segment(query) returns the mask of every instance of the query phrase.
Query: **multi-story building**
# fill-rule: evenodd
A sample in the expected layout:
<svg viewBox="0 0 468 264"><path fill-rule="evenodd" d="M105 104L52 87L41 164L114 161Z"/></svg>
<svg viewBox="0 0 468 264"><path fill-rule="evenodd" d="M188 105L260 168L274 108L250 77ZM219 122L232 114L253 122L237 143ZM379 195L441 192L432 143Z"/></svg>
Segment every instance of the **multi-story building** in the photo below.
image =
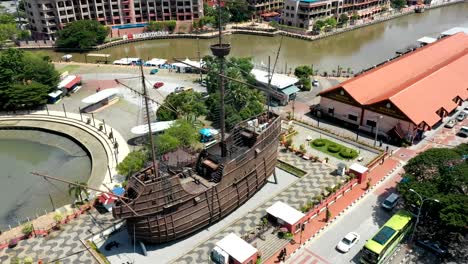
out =
<svg viewBox="0 0 468 264"><path fill-rule="evenodd" d="M182 21L197 20L203 16L203 0L25 0L25 4L26 14L30 24L30 28L35 38L53 39L55 32L70 22L77 20L83 20L90 19L99 21L102 25L116 25L140 23L151 21L158 21L173 20Z"/></svg>
<svg viewBox="0 0 468 264"><path fill-rule="evenodd" d="M323 19L332 16L338 17L342 14L346 14L350 17L354 12L361 18L370 18L381 12L383 7L388 6L389 0L285 0L283 11L281 18L281 24L303 28L307 30L311 30L316 20Z"/></svg>
<svg viewBox="0 0 468 264"><path fill-rule="evenodd" d="M256 16L260 16L263 14L274 12L277 12L282 10L285 0L247 0L249 7L253 10L253 14Z"/></svg>

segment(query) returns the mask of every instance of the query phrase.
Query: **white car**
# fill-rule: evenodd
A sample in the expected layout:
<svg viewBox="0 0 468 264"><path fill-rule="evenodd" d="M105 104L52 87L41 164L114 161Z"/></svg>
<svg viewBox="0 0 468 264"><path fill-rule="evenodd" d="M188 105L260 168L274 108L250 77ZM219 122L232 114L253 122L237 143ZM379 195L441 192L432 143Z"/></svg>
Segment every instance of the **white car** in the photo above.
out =
<svg viewBox="0 0 468 264"><path fill-rule="evenodd" d="M315 87L318 87L319 85L319 83L317 79L315 79L312 81L312 85Z"/></svg>
<svg viewBox="0 0 468 264"><path fill-rule="evenodd" d="M350 232L337 244L336 249L341 252L346 253L359 241L360 235L354 232Z"/></svg>

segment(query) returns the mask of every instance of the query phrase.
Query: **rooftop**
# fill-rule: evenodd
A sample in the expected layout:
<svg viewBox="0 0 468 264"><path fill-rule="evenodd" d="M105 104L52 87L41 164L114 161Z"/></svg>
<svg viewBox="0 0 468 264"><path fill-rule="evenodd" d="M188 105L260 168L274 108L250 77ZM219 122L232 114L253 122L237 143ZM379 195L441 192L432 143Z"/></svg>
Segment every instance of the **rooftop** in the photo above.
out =
<svg viewBox="0 0 468 264"><path fill-rule="evenodd" d="M299 80L299 79L287 75L274 73L271 82L271 86L276 88L283 89L289 86L296 84ZM267 71L257 70L259 69L252 69L251 73L257 81L264 84L268 84L269 75Z"/></svg>
<svg viewBox="0 0 468 264"><path fill-rule="evenodd" d="M361 105L371 105L388 99L415 124L418 125L423 122L430 126L436 124L440 119L436 112L442 108L448 112L450 112L457 107L453 99L458 96L464 100L468 97L467 82L468 84L468 35L463 33L458 34L445 38L411 52L383 65L320 93L321 95L336 89L343 89Z"/></svg>
<svg viewBox="0 0 468 264"><path fill-rule="evenodd" d="M233 233L231 233L225 237L221 240L216 243L216 247L217 246L227 253L233 258L239 262L242 263L248 259L256 253L257 249Z"/></svg>
<svg viewBox="0 0 468 264"><path fill-rule="evenodd" d="M266 209L267 213L277 218L278 218L291 225L295 224L304 217L304 214L288 205L280 201L277 201L277 202L268 208Z"/></svg>
<svg viewBox="0 0 468 264"><path fill-rule="evenodd" d="M441 33L442 36L449 36L454 35L458 33L463 32L466 34L468 34L468 28L464 27L456 27L452 28Z"/></svg>

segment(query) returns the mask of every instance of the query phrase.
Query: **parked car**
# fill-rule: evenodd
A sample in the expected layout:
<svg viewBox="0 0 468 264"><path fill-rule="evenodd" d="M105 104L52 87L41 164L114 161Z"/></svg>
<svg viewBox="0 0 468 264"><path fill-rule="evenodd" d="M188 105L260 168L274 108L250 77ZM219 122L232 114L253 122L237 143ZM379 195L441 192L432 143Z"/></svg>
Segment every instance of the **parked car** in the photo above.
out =
<svg viewBox="0 0 468 264"><path fill-rule="evenodd" d="M466 114L464 115L468 115L468 107L465 107L463 110L463 112Z"/></svg>
<svg viewBox="0 0 468 264"><path fill-rule="evenodd" d="M315 87L318 87L319 85L319 83L317 79L315 79L312 81L312 85Z"/></svg>
<svg viewBox="0 0 468 264"><path fill-rule="evenodd" d="M457 134L459 136L464 137L468 137L468 126L462 126L460 130Z"/></svg>
<svg viewBox="0 0 468 264"><path fill-rule="evenodd" d="M359 240L360 236L355 232L350 232L337 244L336 249L341 252L345 253L349 251Z"/></svg>
<svg viewBox="0 0 468 264"><path fill-rule="evenodd" d="M174 91L175 93L179 93L193 90L193 88L191 87L186 87L178 86L180 87L176 87Z"/></svg>
<svg viewBox="0 0 468 264"><path fill-rule="evenodd" d="M457 121L461 122L462 121L466 118L466 114L463 112L461 113L456 117Z"/></svg>
<svg viewBox="0 0 468 264"><path fill-rule="evenodd" d="M428 240L417 240L416 243L419 246L430 251L440 257L443 257L447 255L448 253L447 248L441 245L440 244L440 243Z"/></svg>
<svg viewBox="0 0 468 264"><path fill-rule="evenodd" d="M398 194L394 193L391 193L381 204L384 209L391 210L397 205L399 198L400 198Z"/></svg>
<svg viewBox="0 0 468 264"><path fill-rule="evenodd" d="M157 82L152 86L156 89L157 89L163 86L165 84L162 82Z"/></svg>
<svg viewBox="0 0 468 264"><path fill-rule="evenodd" d="M154 75L154 74L158 73L159 70L157 69L153 69L150 71L150 75Z"/></svg>
<svg viewBox="0 0 468 264"><path fill-rule="evenodd" d="M207 83L206 85L206 80L202 80L200 84L202 87L206 87Z"/></svg>
<svg viewBox="0 0 468 264"><path fill-rule="evenodd" d="M453 128L455 126L456 122L454 119L450 119L445 125L446 128Z"/></svg>

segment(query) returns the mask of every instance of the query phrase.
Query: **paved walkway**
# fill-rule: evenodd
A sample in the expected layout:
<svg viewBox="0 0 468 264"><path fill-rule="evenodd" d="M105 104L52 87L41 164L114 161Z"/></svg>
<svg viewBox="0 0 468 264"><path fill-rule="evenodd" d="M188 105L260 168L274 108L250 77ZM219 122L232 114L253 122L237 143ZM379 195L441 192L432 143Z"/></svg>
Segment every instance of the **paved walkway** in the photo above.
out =
<svg viewBox="0 0 468 264"><path fill-rule="evenodd" d="M63 225L61 231L55 231L46 237L38 237L20 241L15 248L7 248L0 251L0 263L9 263L15 257L23 258L28 257L32 257L34 261L41 259L46 263L50 262L54 263L57 260L64 264L71 263L75 264L92 263L97 263L79 239L84 239L92 234L96 234L102 229L111 226L114 222L112 215L110 213L102 214L93 209L86 214L82 215L77 219L72 220L69 224Z"/></svg>
<svg viewBox="0 0 468 264"><path fill-rule="evenodd" d="M216 242L220 240L227 235L232 232L236 233L240 236L244 235L254 229L260 222L262 217L266 215L266 209L277 201L282 201L293 207L298 209L313 197L319 194L327 186L332 186L341 181L340 177L331 175L333 170L328 166L323 164L303 160L296 156L290 153L282 153L279 157L280 160L290 163L294 160L295 165L308 173L287 189L282 192L278 195L244 216L233 224L207 240L186 254L181 258L175 261L175 263L209 263L209 253L214 246ZM264 252L272 254L277 250L278 244L274 244L272 249L267 248L263 248ZM269 256L264 255L264 259ZM280 248L283 246L280 244Z"/></svg>
<svg viewBox="0 0 468 264"><path fill-rule="evenodd" d="M326 223L326 210L319 213L317 217L312 218L306 226L304 231L296 234L294 239L297 243L293 244L289 243L285 245L287 251L288 259L291 258L291 253L296 252L305 247L299 242L306 243L315 237L335 220L337 216L342 215L345 210L349 209L351 205L355 204L358 200L362 199L367 192L366 187L366 183L365 180L362 184L358 184L328 207L331 214L334 218L330 222ZM401 164L399 160L392 158L387 158L383 165L379 165L367 175L372 179L372 184L376 184L396 170ZM263 263L268 264L278 263L277 258L279 251L279 249L276 254L268 258L265 257ZM315 257L316 262L311 263L328 263L327 261L311 254L305 258L309 259ZM305 260L303 259L297 259L293 256L294 261L288 263L303 263L301 262L295 262Z"/></svg>

